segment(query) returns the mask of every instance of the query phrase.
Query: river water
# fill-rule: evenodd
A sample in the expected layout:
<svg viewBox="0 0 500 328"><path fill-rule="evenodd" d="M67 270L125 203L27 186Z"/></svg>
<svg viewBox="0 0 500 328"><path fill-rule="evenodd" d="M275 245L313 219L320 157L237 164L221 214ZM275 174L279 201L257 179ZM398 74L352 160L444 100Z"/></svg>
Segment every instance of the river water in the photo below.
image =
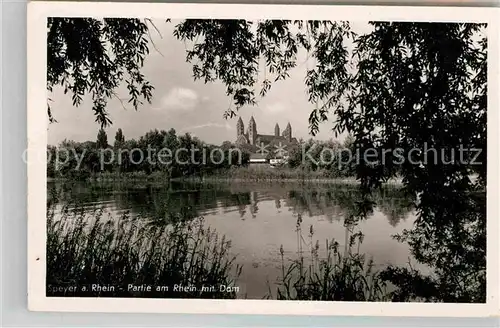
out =
<svg viewBox="0 0 500 328"><path fill-rule="evenodd" d="M338 241L340 250L346 252L351 236L359 232L363 233L363 242L355 249L373 260L376 268L382 269L388 265L406 266L411 257L408 246L394 239L392 236L412 227L415 217L411 203L397 187L388 187L373 196L376 203L373 212L360 220L353 220L357 213L357 202L361 199L356 184L341 184L249 183L172 183L168 185L141 183L112 184L108 183L77 183L67 184L48 182L48 197L60 205L89 208L102 207L118 219L123 212L154 219L180 213L184 216L193 217L203 216L207 224L231 241L231 254L236 255L236 263L243 266L242 273L236 282L239 289L238 297L256 299L265 298L274 288L274 284L280 279L282 260L279 248L283 249L285 263L297 259L299 248L310 249L311 244L319 243L321 249L325 247L327 239Z"/></svg>

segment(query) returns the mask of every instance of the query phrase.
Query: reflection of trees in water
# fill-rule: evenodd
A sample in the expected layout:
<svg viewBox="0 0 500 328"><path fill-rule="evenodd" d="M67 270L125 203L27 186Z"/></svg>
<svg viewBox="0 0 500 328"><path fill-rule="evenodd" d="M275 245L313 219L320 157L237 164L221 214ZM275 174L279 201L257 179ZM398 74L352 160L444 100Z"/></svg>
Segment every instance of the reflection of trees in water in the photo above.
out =
<svg viewBox="0 0 500 328"><path fill-rule="evenodd" d="M238 212L242 219L248 213L255 219L259 214L259 202L274 201L274 207L279 211L283 206L296 215L313 217L322 216L331 222L341 220L347 220L351 224L361 218L366 217L367 213L360 210L360 205L364 200L355 185L314 185L282 184L258 185L254 184L230 185L186 184L177 183L161 187L149 185L139 186L105 184L81 185L52 184L48 189L49 198L53 201L76 205L86 203L113 202L117 209L126 209L138 215L150 217L157 220L166 221L181 217L187 219L209 214ZM374 194L373 199L379 208L387 217L390 223L395 225L411 211L411 201L403 196L399 189L391 188Z"/></svg>
<svg viewBox="0 0 500 328"><path fill-rule="evenodd" d="M258 206L258 195L256 192L252 191L251 193L250 191L250 202L249 207L252 218L256 218L259 209Z"/></svg>
<svg viewBox="0 0 500 328"><path fill-rule="evenodd" d="M409 213L413 210L414 206L414 202L412 198L404 194L402 190L398 188L385 188L379 192L380 197L376 197L376 205L379 210L386 216L391 226L395 227L399 224L401 220L405 220Z"/></svg>
<svg viewBox="0 0 500 328"><path fill-rule="evenodd" d="M484 302L486 295L486 196L484 192L473 193L456 190L431 195L421 198L416 210L422 215L411 230L406 230L399 236L400 240L409 244L413 255L418 262L428 265L433 271L431 275L425 275L413 268L399 267L390 267L385 270L385 278L393 283L398 287L392 296L394 301L405 301L413 299L419 299L425 301L462 302ZM433 218L432 220L423 218Z"/></svg>
<svg viewBox="0 0 500 328"><path fill-rule="evenodd" d="M344 220L346 224L351 225L368 216L373 212L370 206L365 205L375 204L388 219L390 224L394 226L402 219L406 217L412 210L413 205L411 198L407 197L397 188L385 188L378 192L374 193L370 199L366 200L355 186L343 187L321 190L309 190L305 189L301 190L291 191L286 201L288 206L297 214L313 216L324 216L331 222L335 220Z"/></svg>
<svg viewBox="0 0 500 328"><path fill-rule="evenodd" d="M412 229L406 230L395 238L409 245L413 257L420 265L429 268L430 274L414 269L412 265L398 267L391 265L381 271L372 274L364 273L362 262L342 261L347 267L321 266L311 269L304 275L302 271L304 266L303 262L296 262L292 267L294 275L284 275L284 289L280 292L288 292L291 280L295 279L294 284L308 288L302 288L295 297L299 299L310 299L310 297L326 297L321 287L326 283L334 285L329 290L336 290L339 283L343 283L344 277L341 273L357 268L355 272L359 274L374 277L380 282L390 282L393 287L390 293L376 296L389 300L402 302L415 301L434 302L479 303L485 301L486 293L486 194L481 190L474 192L463 190L443 187L433 194L432 189L421 195L415 205L411 198L402 196L398 189L387 189L371 194L365 203L361 194L354 191L335 191L336 196L331 198L341 205L343 217L347 220L369 210L363 208L366 203L376 206L388 217L390 223L395 225L415 207L418 217ZM353 228L357 221L346 221L345 254L350 254L347 240L351 239L357 234L352 234ZM299 196L291 198L305 204L315 204L310 199L318 199L316 194L299 193ZM323 277L324 271L333 274L330 278L321 280L315 277ZM358 300L363 299L362 287L358 288L359 295ZM299 259L302 259L302 250L298 247ZM341 293L341 299L346 300L345 295ZM335 293L325 298L336 297Z"/></svg>

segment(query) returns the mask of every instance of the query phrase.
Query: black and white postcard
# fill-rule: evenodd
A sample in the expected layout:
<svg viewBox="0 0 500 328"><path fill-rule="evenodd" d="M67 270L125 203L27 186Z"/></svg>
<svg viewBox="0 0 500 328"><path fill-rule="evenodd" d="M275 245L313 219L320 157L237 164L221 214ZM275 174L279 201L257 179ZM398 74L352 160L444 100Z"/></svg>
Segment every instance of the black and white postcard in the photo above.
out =
<svg viewBox="0 0 500 328"><path fill-rule="evenodd" d="M469 316L497 316L499 307L499 208L492 195L499 193L498 157L498 93L499 55L498 10L487 8L182 4L32 2L28 8L28 148L24 155L28 166L29 276L29 305L31 310L328 315Z"/></svg>

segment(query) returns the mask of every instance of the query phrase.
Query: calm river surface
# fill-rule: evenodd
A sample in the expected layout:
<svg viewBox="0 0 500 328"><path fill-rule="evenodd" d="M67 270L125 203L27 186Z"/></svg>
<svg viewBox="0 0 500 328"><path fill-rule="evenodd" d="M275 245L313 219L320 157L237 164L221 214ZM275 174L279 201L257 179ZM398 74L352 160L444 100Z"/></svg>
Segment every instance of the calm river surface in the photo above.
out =
<svg viewBox="0 0 500 328"><path fill-rule="evenodd" d="M377 206L369 216L353 225L346 227L345 220L354 217L359 196L356 185L332 184L311 184L306 186L292 183L238 183L226 184L206 183L200 184L172 183L168 186L150 185L146 183L109 184L99 183L63 183L48 182L48 199L59 205L76 206L87 208L103 207L118 219L127 210L132 216L139 215L153 219L164 219L171 215L179 215L191 217L203 216L207 224L232 242L231 253L237 256L236 262L244 267L238 280L239 298L264 298L268 293L270 288L279 278L281 271L280 246L284 251L285 262L297 258L298 238L305 244L310 244L310 226L314 227L313 243L319 242L322 249L328 240L337 240L340 250L344 250L351 235L360 231L365 235L359 250L374 261L377 268L384 268L389 264L405 266L411 257L408 246L395 240L392 236L412 227L415 218L410 200L404 197L401 191L394 187L389 187L375 196ZM297 232L298 218L301 223L302 233Z"/></svg>

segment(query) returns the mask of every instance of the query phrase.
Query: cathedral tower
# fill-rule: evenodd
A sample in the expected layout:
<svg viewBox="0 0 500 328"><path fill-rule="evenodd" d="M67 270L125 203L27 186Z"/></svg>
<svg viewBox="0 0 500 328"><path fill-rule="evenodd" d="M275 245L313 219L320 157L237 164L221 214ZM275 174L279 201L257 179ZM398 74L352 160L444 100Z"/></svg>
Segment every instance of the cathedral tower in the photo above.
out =
<svg viewBox="0 0 500 328"><path fill-rule="evenodd" d="M256 140L257 136L257 130L256 123L253 116L252 116L249 123L248 130L248 136L250 144L255 145Z"/></svg>
<svg viewBox="0 0 500 328"><path fill-rule="evenodd" d="M292 138L292 130L291 125L292 124L288 123L284 131L283 132L282 136L285 137L288 142L291 142Z"/></svg>
<svg viewBox="0 0 500 328"><path fill-rule="evenodd" d="M242 117L240 117L237 122L236 128L237 130L237 137L239 137L239 136L244 134L244 124L241 118Z"/></svg>
<svg viewBox="0 0 500 328"><path fill-rule="evenodd" d="M275 137L279 137L280 135L280 129L278 123L276 123L275 128Z"/></svg>

